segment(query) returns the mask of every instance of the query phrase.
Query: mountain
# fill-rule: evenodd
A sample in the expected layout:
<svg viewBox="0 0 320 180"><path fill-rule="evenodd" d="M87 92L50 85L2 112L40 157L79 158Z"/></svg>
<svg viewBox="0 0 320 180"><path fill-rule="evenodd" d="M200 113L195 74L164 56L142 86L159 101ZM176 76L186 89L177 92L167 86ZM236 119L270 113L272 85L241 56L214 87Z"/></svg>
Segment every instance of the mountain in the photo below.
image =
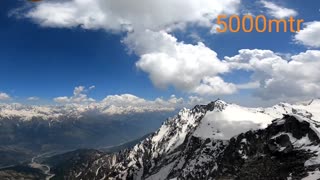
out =
<svg viewBox="0 0 320 180"><path fill-rule="evenodd" d="M15 104L10 105L0 105L0 168L12 165L20 164L31 160L31 158L39 154L57 152L64 152L82 148L97 148L97 149L114 146L134 140L158 129L165 118L174 113L169 111L147 112L140 113L128 110L126 114L115 114L115 106L112 106L113 112L109 108L95 107L70 106L31 106Z"/></svg>
<svg viewBox="0 0 320 180"><path fill-rule="evenodd" d="M281 103L269 108L247 108L217 100L207 105L198 105L191 109L182 109L176 116L165 121L159 130L131 148L113 154L96 151L72 153L65 156L66 161L53 162L49 161L45 162L52 166L52 172L57 175L53 179L133 179L147 179L151 180L174 179L300 179L304 178L315 179L320 178L320 131L319 100L314 100L306 104L293 104ZM52 156L51 160L56 158Z"/></svg>

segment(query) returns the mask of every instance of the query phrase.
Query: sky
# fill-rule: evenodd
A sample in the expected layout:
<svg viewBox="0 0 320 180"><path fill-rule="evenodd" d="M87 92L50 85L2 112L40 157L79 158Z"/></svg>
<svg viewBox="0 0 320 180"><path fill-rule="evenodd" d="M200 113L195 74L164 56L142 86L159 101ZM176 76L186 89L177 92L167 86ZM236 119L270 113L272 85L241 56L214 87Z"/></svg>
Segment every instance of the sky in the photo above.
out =
<svg viewBox="0 0 320 180"><path fill-rule="evenodd" d="M90 103L103 101L107 98L119 98L133 97L126 100L139 99L150 101L163 100L171 103L194 104L214 100L218 98L248 106L267 106L280 101L300 101L320 97L320 2L312 0L284 0L280 1L264 0L159 0L152 1L144 0L131 1L127 0L70 0L66 1L56 0L45 0L38 2L3 0L0 4L0 102L5 103L46 104ZM217 16L221 14L237 14L241 17L248 14L255 17L261 14L270 19L287 19L291 16L305 21L300 32L260 33L255 32L247 33L219 33L215 32Z"/></svg>

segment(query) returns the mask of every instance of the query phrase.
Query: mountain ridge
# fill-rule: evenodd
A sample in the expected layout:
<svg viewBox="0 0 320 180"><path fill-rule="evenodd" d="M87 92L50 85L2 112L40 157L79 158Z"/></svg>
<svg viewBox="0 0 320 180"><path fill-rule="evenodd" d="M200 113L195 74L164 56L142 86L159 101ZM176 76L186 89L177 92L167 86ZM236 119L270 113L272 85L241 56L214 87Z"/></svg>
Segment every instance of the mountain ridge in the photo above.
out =
<svg viewBox="0 0 320 180"><path fill-rule="evenodd" d="M252 168L252 162L259 163L256 157L262 158L266 156L265 162L270 164L269 159L276 158L275 164L281 168L288 168L293 166L288 159L281 159L280 157L289 153L296 153L302 158L295 162L300 173L285 171L278 178L283 179L288 177L297 178L307 177L311 173L317 173L316 168L320 167L318 159L319 151L319 131L317 128L320 124L314 119L319 117L305 110L315 108L306 106L298 110L297 105L291 105L282 103L270 108L245 108L233 104L229 104L221 100L217 100L206 105L198 105L191 109L182 109L175 117L171 118L164 122L160 129L133 147L114 154L109 154L99 155L96 159L87 162L83 162L86 166L81 165L73 168L65 174L65 178L86 179L189 179L221 179L228 178L235 179L243 177L254 179L260 176L266 178L268 173L272 175L271 177L277 178L276 174L279 173L279 169L271 168L265 174L260 172L264 170L259 164L258 169L253 169L251 174L242 174L248 170L247 164ZM197 131L205 131L201 125L205 118L210 119L204 123L215 123L220 118L226 116L224 113L230 114L231 111L235 115L225 117L224 121L236 127L243 122L256 125L249 129L244 129L235 135L229 132L221 132L213 126L208 124L205 126L212 128L211 133L223 134L225 136L214 136L202 137ZM308 136L309 139L304 139L302 135ZM308 160L315 163L307 164ZM238 154L231 159L234 153ZM304 127L301 131L298 127ZM252 151L249 149L257 149ZM280 164L284 162L284 166ZM246 166L242 166L243 162Z"/></svg>

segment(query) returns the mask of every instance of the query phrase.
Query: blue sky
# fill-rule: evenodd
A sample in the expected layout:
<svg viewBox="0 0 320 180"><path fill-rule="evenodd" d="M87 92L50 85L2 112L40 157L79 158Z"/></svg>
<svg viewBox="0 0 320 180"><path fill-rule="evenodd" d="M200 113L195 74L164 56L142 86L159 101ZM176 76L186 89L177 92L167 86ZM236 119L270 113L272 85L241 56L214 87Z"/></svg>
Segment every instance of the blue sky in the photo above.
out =
<svg viewBox="0 0 320 180"><path fill-rule="evenodd" d="M20 3L14 3L14 1L3 1L0 9L0 21L2 25L0 28L0 58L1 56L0 87L1 91L6 92L20 99L33 96L49 99L59 96L72 94L73 88L80 85L89 86L94 85L98 88L92 92L91 96L96 98L101 99L110 94L117 94L130 93L149 98L153 98L159 96L168 96L172 93L154 88L149 80L147 76L137 70L134 65L137 58L134 54L127 53L127 49L121 42L122 35L116 34L110 34L101 30L91 31L78 28L70 29L58 29L42 28L28 20L21 20L11 17L9 19L8 14L12 9L17 8Z"/></svg>
<svg viewBox="0 0 320 180"><path fill-rule="evenodd" d="M135 65L144 54L155 55L155 52L138 52L140 47L132 47L132 42L126 43L122 41L130 36L128 31L110 27L108 23L107 27L101 27L100 23L97 27L82 28L80 23L70 27L59 24L64 18L50 25L41 24L41 19L50 17L43 17L41 13L28 14L49 6L41 6L42 3L30 5L30 2L4 0L0 4L0 62L1 66L0 77L0 92L5 93L10 96L10 102L22 102L27 103L26 98L31 97L39 97L41 102L52 103L54 98L62 96L72 96L73 89L78 86L95 86L94 90L88 92L89 96L99 101L108 95L129 93L147 99L154 99L158 97L169 97L173 94L179 97L187 98L191 95L206 99L214 99L220 97L235 102L249 98L262 104L270 99L274 101L309 98L319 95L306 89L305 94L292 93L292 95L278 97L264 96L256 96L258 87L252 88L238 88L227 93L211 93L195 90L198 85L187 87L171 79L165 82L165 87L160 88L156 85L162 80L149 78L154 72L155 68L148 65L141 67ZM270 50L284 59L285 55L290 56L305 52L310 49L316 50L320 47L316 45L309 46L303 39L298 43L294 42L296 33L228 33L220 34L210 33L211 25L204 26L196 24L196 20L185 27L165 32L173 37L177 38L177 42L196 46L199 40L203 42L206 47L217 53L219 60L223 61L225 56L236 56L241 49L253 49ZM297 12L296 18L303 19L307 22L312 22L320 19L320 2L309 0L305 1L299 0L268 1L280 7L291 9ZM218 77L222 78L224 82L236 85L259 81L268 81L264 79L251 78L255 73L256 75L261 72L253 68L249 70L236 68L218 73ZM243 10L256 15L263 14L270 18L275 18L270 15L271 10L263 6L260 1L243 0L237 8L237 13L241 14ZM132 27L137 31L138 27L149 28L142 23ZM158 32L168 27L158 27L152 31ZM308 77L311 84L317 84L319 80L312 80ZM48 4L57 2L54 1L43 1ZM262 89L260 84L263 94L269 90ZM55 12L59 14L59 9ZM217 76L211 74L207 76Z"/></svg>
<svg viewBox="0 0 320 180"><path fill-rule="evenodd" d="M56 30L39 28L35 25L17 22L17 24L10 24L12 28L1 29L1 39L4 39L1 44L2 69L1 73L2 89L3 89L19 96L31 96L52 97L72 93L73 88L78 85L97 86L96 96L101 97L109 93L126 93L130 88L132 92L137 93L148 90L155 91L150 85L148 89L144 86L135 86L138 84L150 84L146 77L139 74L134 67L135 57L127 54L124 46L120 43L120 37L113 35L109 35L103 32L86 32L82 30Z"/></svg>

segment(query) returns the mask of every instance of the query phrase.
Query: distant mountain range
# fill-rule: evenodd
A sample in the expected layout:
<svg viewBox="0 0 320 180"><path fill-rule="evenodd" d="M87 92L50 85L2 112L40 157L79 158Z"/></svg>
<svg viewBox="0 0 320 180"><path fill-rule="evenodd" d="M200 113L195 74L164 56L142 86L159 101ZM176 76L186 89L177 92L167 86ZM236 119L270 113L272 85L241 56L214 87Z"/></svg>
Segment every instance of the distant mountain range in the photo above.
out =
<svg viewBox="0 0 320 180"><path fill-rule="evenodd" d="M5 166L18 164L27 161L38 154L50 152L64 152L82 148L106 148L116 146L134 140L152 132L159 128L165 119L174 113L170 111L146 112L141 113L130 111L121 114L105 113L102 109L93 111L93 107L77 106L29 106L16 104L10 105L0 105L0 168Z"/></svg>
<svg viewBox="0 0 320 180"><path fill-rule="evenodd" d="M296 104L281 103L269 108L248 108L218 100L206 105L198 105L191 109L183 109L175 116L166 120L158 130L145 138L131 148L132 144L121 147L119 152L106 152L99 150L79 150L41 160L42 164L50 165L51 179L88 179L92 180L113 179L133 179L138 180L142 179L155 180L178 179L309 179L320 179L320 99L315 99L309 102ZM0 172L0 179L2 173L14 172L18 174L19 170L9 168Z"/></svg>

